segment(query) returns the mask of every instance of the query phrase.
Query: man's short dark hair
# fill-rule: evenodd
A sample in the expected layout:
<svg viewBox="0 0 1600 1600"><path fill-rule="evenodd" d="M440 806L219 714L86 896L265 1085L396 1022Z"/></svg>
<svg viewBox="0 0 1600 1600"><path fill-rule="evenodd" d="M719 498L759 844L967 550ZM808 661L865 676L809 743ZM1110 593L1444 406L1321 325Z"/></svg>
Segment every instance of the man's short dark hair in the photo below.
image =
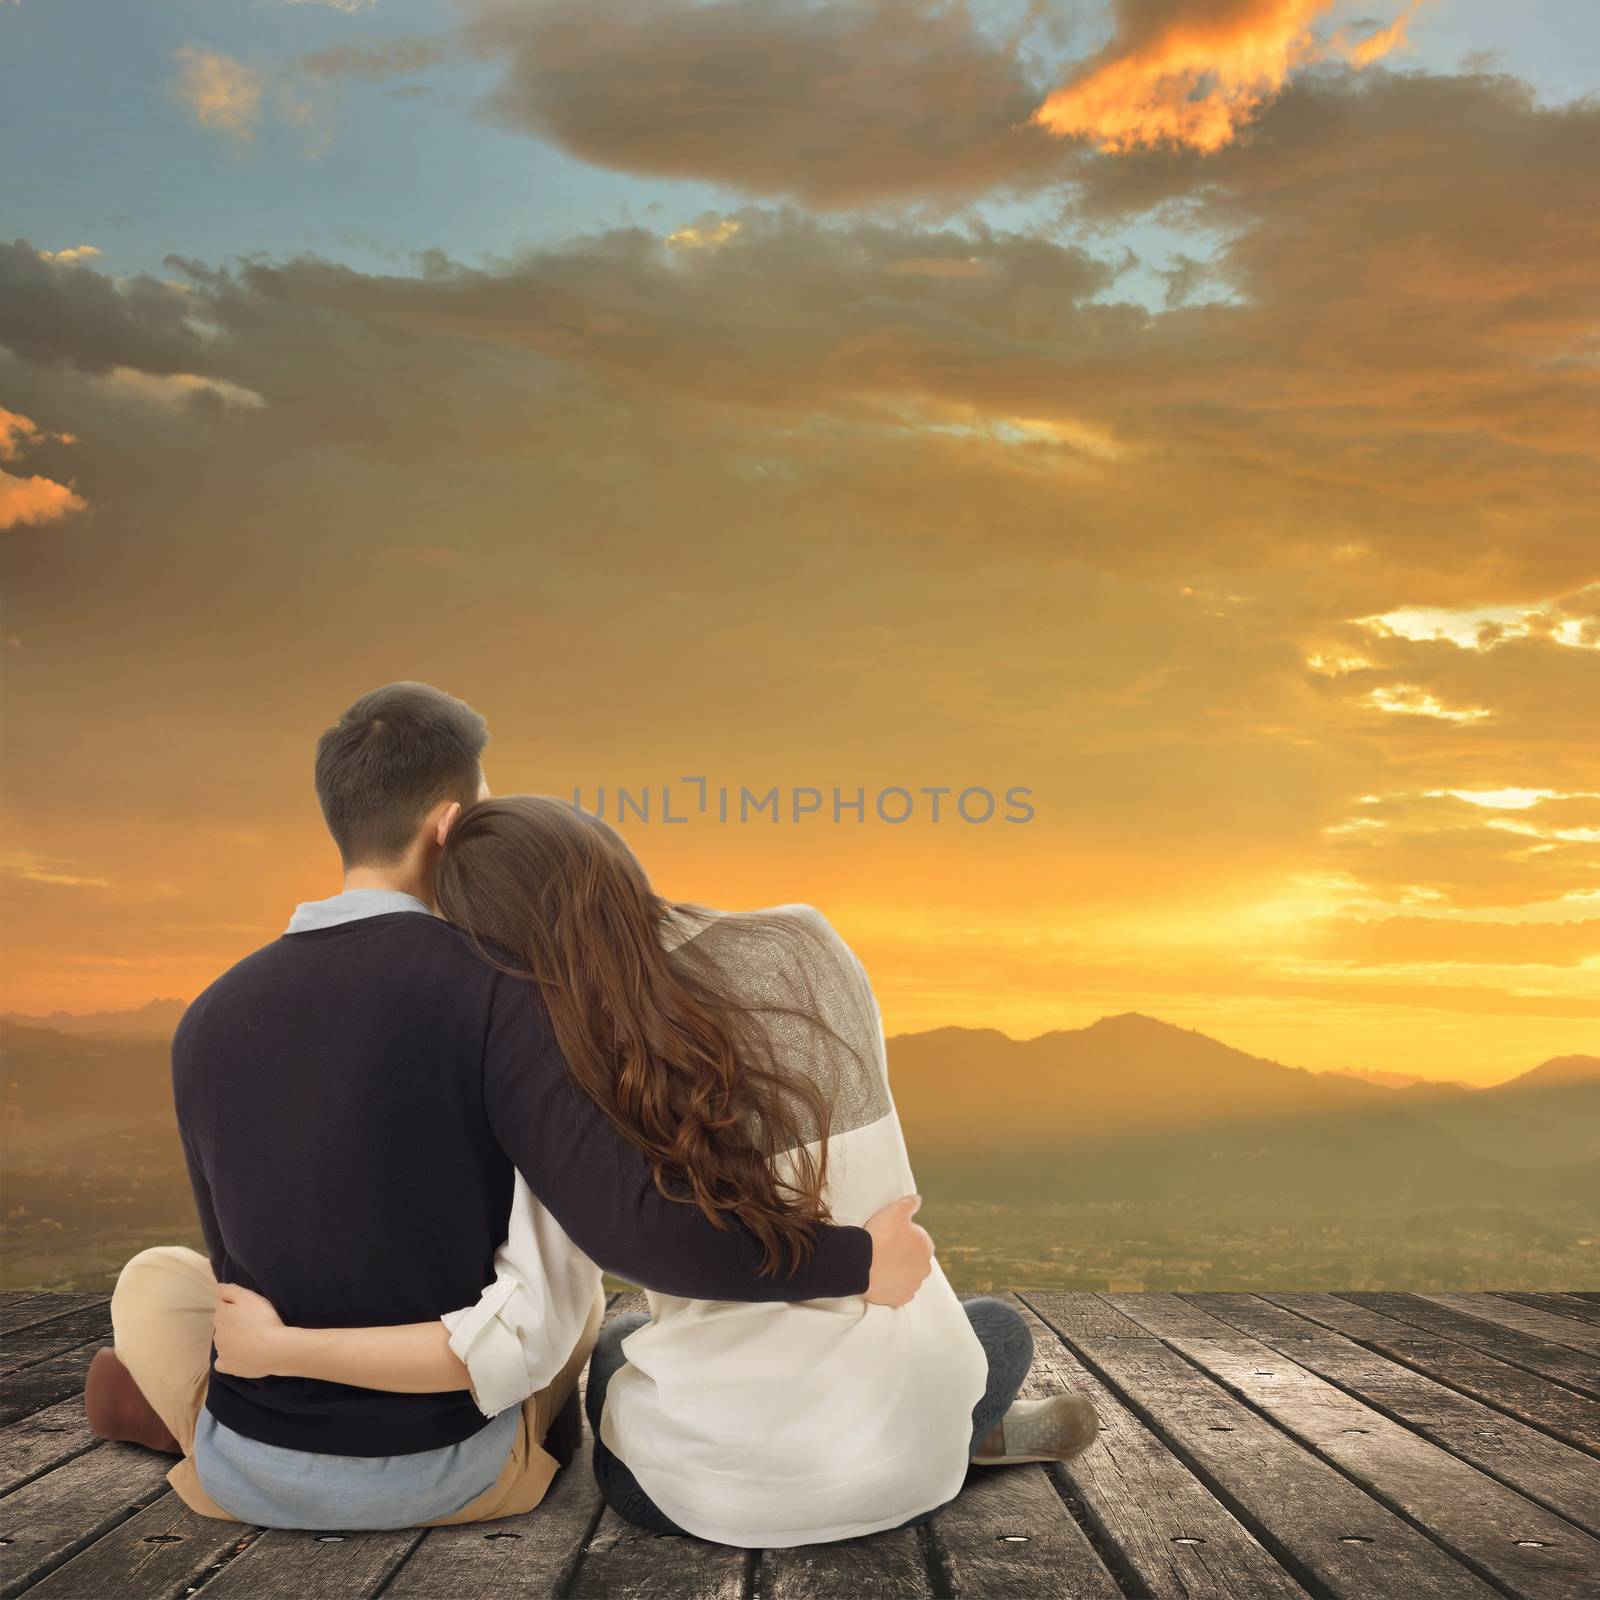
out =
<svg viewBox="0 0 1600 1600"><path fill-rule="evenodd" d="M484 719L461 700L421 682L401 681L362 695L318 741L315 766L316 790L329 831L338 846L345 867L390 864L400 859L413 841L427 812L441 800L459 800L465 807L477 800L481 781L481 757L489 737Z"/></svg>

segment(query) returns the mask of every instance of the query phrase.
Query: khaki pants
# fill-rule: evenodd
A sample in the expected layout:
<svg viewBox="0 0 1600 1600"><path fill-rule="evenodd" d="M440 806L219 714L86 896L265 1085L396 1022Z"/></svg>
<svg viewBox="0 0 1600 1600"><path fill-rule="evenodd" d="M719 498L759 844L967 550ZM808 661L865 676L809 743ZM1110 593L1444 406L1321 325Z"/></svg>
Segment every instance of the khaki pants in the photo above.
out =
<svg viewBox="0 0 1600 1600"><path fill-rule="evenodd" d="M122 1271L110 1303L116 1353L148 1401L184 1449L184 1457L168 1474L168 1483L188 1506L203 1516L238 1521L211 1498L199 1482L192 1456L197 1421L207 1394L216 1282L207 1258L185 1247L152 1247L133 1257ZM530 1511L541 1501L559 1465L541 1446L555 1417L573 1391L596 1340L604 1312L604 1295L598 1296L581 1340L552 1384L524 1401L515 1442L497 1481L461 1509L426 1526L485 1521Z"/></svg>

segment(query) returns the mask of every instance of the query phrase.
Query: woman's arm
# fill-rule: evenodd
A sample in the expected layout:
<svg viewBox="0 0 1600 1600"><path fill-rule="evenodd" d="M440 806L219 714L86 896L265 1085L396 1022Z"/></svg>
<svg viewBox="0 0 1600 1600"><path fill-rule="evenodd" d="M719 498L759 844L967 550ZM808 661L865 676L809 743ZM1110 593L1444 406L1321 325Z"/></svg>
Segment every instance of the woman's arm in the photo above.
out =
<svg viewBox="0 0 1600 1600"><path fill-rule="evenodd" d="M235 1285L220 1286L215 1316L218 1369L238 1376L300 1376L395 1392L438 1392L467 1388L484 1416L492 1416L550 1384L592 1332L604 1304L600 1269L577 1249L531 1193L519 1173L515 1179L508 1235L495 1254L496 1276L474 1305L454 1310L433 1323L333 1330L286 1327L267 1298Z"/></svg>
<svg viewBox="0 0 1600 1600"><path fill-rule="evenodd" d="M218 1371L242 1377L288 1376L303 1377L392 1392L431 1393L468 1389L468 1369L449 1348L450 1332L441 1321L370 1328L312 1329L284 1325L269 1300L239 1285L218 1285L214 1324Z"/></svg>

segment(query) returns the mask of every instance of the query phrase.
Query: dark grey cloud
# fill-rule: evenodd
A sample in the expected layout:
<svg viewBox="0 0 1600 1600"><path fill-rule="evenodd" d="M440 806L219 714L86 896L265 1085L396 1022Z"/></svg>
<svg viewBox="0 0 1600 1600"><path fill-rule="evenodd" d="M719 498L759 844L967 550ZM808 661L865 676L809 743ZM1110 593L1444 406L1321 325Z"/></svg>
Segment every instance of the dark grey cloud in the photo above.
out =
<svg viewBox="0 0 1600 1600"><path fill-rule="evenodd" d="M121 283L85 264L48 261L28 242L20 239L0 245L0 343L28 361L69 366L96 375L122 365L155 374L213 371L215 356L191 318L195 308L180 288L143 276Z"/></svg>
<svg viewBox="0 0 1600 1600"><path fill-rule="evenodd" d="M1027 122L1041 92L1027 77L1018 36L997 39L979 30L969 5L933 0L873 0L818 5L802 0L616 0L600 6L589 0L473 0L465 33L469 47L504 63L503 76L487 104L494 119L546 139L589 163L642 174L705 179L751 195L791 196L817 210L833 210L909 198L949 204L995 189L1037 187L1062 171L1063 145Z"/></svg>
<svg viewBox="0 0 1600 1600"><path fill-rule="evenodd" d="M311 257L214 267L174 259L180 290L42 261L24 244L1 256L0 341L30 361L208 374L263 396L265 414L236 424L398 456L484 458L530 429L593 424L597 460L622 408L655 437L699 435L743 486L802 485L811 506L923 543L929 559L958 559L980 538L1039 560L1053 554L1133 574L1164 569L1179 549L1199 563L1318 572L1314 616L1358 615L1392 603L1559 593L1588 581L1600 467L1600 398L1573 345L1599 314L1587 227L1600 106L1541 107L1503 78L1389 74L1315 76L1293 87L1254 138L1201 164L1177 154L1092 165L1081 208L1056 238L861 216L832 220L754 206L662 235L614 228L482 267L430 253L412 274L371 275ZM1179 289L1220 282L1235 298L1151 312L1116 295L1127 247L1112 258L1073 242L1070 226L1165 202L1227 237L1213 257L1180 270Z"/></svg>

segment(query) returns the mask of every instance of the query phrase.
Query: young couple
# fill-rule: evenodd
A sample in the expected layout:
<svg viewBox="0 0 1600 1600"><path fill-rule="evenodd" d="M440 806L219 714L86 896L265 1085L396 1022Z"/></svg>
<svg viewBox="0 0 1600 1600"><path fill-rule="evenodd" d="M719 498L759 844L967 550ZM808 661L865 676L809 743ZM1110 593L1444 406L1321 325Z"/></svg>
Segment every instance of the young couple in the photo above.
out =
<svg viewBox="0 0 1600 1600"><path fill-rule="evenodd" d="M284 934L223 974L187 1008L172 1044L176 1111L207 1249L151 1248L127 1264L111 1302L115 1342L91 1367L86 1404L97 1432L181 1454L169 1482L199 1513L273 1527L357 1530L481 1521L531 1510L576 1447L578 1378L586 1362L594 1471L606 1502L636 1525L743 1546L785 1546L847 1538L923 1520L956 1496L970 1464L1067 1458L1093 1440L1096 1417L1083 1397L1017 1401L1033 1350L1025 1322L998 1300L958 1301L932 1257L888 1084L879 1014L863 968L820 913L803 904L732 914L662 899L614 831L563 802L530 795L491 798L481 770L485 723L462 702L420 683L397 683L361 698L317 744L316 791L345 868L343 893L298 906ZM601 1268L646 1288L650 1313L602 1323Z"/></svg>

